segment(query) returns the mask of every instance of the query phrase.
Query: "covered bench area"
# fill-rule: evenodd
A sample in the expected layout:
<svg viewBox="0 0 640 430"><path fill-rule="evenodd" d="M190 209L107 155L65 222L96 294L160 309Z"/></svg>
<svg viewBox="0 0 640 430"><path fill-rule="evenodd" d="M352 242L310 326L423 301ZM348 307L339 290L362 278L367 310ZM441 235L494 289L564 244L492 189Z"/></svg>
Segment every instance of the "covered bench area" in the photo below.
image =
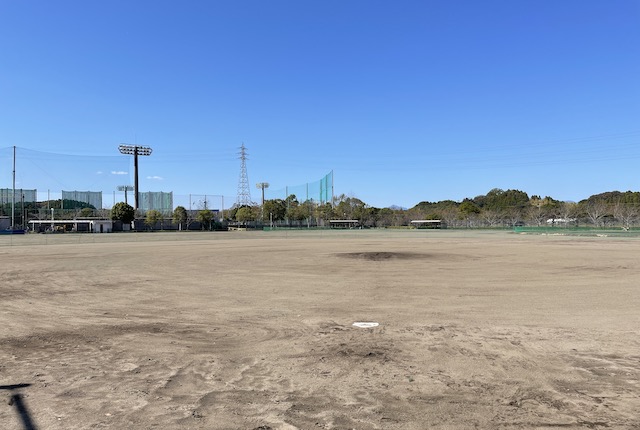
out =
<svg viewBox="0 0 640 430"><path fill-rule="evenodd" d="M419 229L442 229L446 228L446 224L441 220L412 220L410 225L414 228Z"/></svg>
<svg viewBox="0 0 640 430"><path fill-rule="evenodd" d="M29 230L33 232L80 232L103 233L109 233L113 231L113 221L100 219L101 220L77 220L33 220L29 221Z"/></svg>
<svg viewBox="0 0 640 430"><path fill-rule="evenodd" d="M330 225L330 229L351 229L358 228L359 226L359 221L357 220L331 220L329 221Z"/></svg>

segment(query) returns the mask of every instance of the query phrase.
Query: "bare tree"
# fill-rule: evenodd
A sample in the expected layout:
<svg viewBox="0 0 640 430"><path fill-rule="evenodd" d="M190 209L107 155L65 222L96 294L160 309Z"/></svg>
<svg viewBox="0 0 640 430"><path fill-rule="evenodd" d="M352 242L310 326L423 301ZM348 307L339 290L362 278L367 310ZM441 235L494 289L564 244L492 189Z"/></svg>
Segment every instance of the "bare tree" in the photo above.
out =
<svg viewBox="0 0 640 430"><path fill-rule="evenodd" d="M585 211L588 218L595 227L599 227L603 219L607 213L607 205L602 202L588 202L585 207Z"/></svg>
<svg viewBox="0 0 640 430"><path fill-rule="evenodd" d="M518 223L522 221L522 215L520 210L516 208L510 208L503 211L503 215L502 217L510 227L515 227Z"/></svg>
<svg viewBox="0 0 640 430"><path fill-rule="evenodd" d="M548 218L546 213L541 204L537 206L531 206L527 211L527 217L531 222L533 224L537 225L538 227L542 226L543 222Z"/></svg>
<svg viewBox="0 0 640 430"><path fill-rule="evenodd" d="M638 217L638 209L635 205L619 201L613 206L613 213L616 220L621 224L622 228L628 230Z"/></svg>
<svg viewBox="0 0 640 430"><path fill-rule="evenodd" d="M563 224L566 226L575 221L578 215L579 207L578 203L572 202L562 202L558 209L558 214L561 220L563 220Z"/></svg>
<svg viewBox="0 0 640 430"><path fill-rule="evenodd" d="M499 222L500 218L499 214L495 211L488 209L484 209L481 213L481 217L485 222L488 226L492 227L496 226Z"/></svg>
<svg viewBox="0 0 640 430"><path fill-rule="evenodd" d="M447 208L441 211L442 218L446 225L452 227L456 227L456 222L458 218L458 210L455 208Z"/></svg>

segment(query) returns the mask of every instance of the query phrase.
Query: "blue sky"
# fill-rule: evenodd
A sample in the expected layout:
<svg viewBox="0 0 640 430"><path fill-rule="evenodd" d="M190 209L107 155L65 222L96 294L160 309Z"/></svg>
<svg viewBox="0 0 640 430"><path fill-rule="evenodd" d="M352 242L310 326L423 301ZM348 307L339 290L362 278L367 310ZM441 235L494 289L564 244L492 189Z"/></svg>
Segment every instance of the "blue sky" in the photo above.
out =
<svg viewBox="0 0 640 430"><path fill-rule="evenodd" d="M255 182L269 181L273 190L315 181L334 170L336 194L354 195L372 206L413 206L421 201L459 200L488 192L491 188L517 188L529 193L576 201L607 190L640 190L640 4L637 0L431 1L324 0L320 1L38 1L20 2L0 0L0 163L0 187L11 187L9 148L14 146L30 151L69 155L90 170L76 179L68 166L63 174L51 164L29 169L32 161L18 161L19 186L41 190L67 188L113 191L114 183L133 182L130 158L118 156L119 143L151 146L154 154L140 159L140 191L225 195L227 206L236 199L240 169L238 147L244 142L249 154L247 165L253 200L260 200ZM103 181L89 175L106 175L119 176Z"/></svg>

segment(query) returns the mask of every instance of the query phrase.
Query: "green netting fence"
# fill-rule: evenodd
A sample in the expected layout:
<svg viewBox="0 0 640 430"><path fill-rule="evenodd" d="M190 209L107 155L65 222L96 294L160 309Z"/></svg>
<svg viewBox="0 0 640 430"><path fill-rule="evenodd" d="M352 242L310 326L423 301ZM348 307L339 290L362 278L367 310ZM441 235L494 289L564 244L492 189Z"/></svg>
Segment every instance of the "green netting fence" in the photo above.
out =
<svg viewBox="0 0 640 430"><path fill-rule="evenodd" d="M274 189L269 188L265 190L265 200L281 199L283 200L292 195L295 195L298 201L302 202L307 201L313 201L319 204L330 203L333 197L333 170L326 175L317 181L316 181L294 186L285 186L284 188Z"/></svg>

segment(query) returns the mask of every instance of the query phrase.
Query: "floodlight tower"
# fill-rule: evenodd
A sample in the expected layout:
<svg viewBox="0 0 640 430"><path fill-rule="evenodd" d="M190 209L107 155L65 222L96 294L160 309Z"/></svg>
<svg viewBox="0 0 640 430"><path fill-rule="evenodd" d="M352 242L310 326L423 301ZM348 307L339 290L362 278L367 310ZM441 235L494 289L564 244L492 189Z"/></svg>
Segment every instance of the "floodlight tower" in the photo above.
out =
<svg viewBox="0 0 640 430"><path fill-rule="evenodd" d="M120 153L134 156L134 182L135 204L134 209L137 210L138 208L139 191L138 182L138 155L147 156L151 155L152 151L150 147L143 146L120 144L119 149Z"/></svg>
<svg viewBox="0 0 640 430"><path fill-rule="evenodd" d="M269 187L269 183L265 182L261 182L256 184L256 188L261 189L262 195L261 204L262 216L263 221L264 219L264 211L265 193L265 189Z"/></svg>
<svg viewBox="0 0 640 430"><path fill-rule="evenodd" d="M125 201L126 204L128 204L128 201L127 196L128 196L127 192L129 191L133 191L134 189L132 186L128 185L121 185L123 186L118 186L117 189L119 191L124 191Z"/></svg>

